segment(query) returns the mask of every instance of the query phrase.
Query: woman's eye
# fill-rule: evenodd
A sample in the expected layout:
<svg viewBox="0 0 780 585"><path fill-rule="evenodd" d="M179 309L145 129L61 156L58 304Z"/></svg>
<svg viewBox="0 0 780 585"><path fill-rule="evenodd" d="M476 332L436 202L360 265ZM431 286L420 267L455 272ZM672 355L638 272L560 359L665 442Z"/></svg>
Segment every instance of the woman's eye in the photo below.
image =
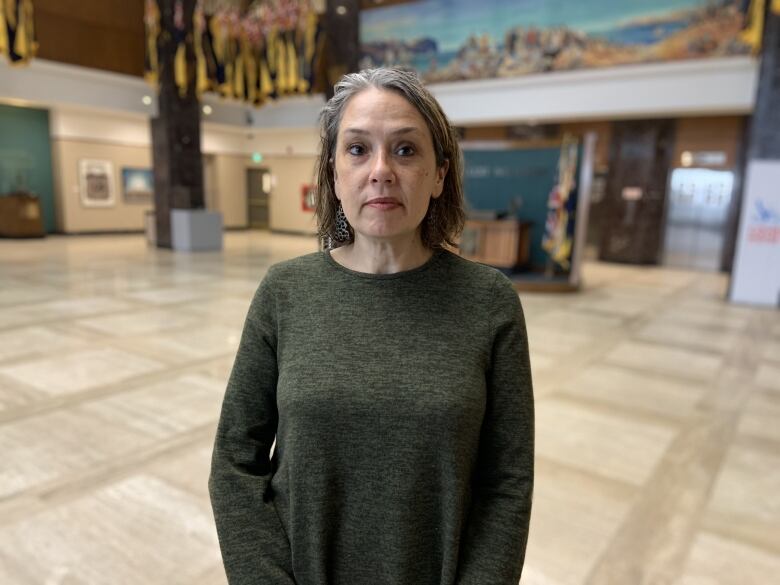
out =
<svg viewBox="0 0 780 585"><path fill-rule="evenodd" d="M363 145L357 144L353 144L348 147L348 152L353 155L360 155L365 154L365 149Z"/></svg>
<svg viewBox="0 0 780 585"><path fill-rule="evenodd" d="M414 154L415 152L413 147L409 145L399 147L396 151L398 155L403 156L410 156Z"/></svg>

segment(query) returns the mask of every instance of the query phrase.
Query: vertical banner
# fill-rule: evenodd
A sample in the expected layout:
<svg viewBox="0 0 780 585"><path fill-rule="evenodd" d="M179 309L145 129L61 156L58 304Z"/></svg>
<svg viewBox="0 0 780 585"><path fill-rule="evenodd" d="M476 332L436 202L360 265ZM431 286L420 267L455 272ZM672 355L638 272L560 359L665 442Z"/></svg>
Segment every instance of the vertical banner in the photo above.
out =
<svg viewBox="0 0 780 585"><path fill-rule="evenodd" d="M780 161L760 160L749 161L742 205L736 252L730 287L730 298L731 302L780 307Z"/></svg>

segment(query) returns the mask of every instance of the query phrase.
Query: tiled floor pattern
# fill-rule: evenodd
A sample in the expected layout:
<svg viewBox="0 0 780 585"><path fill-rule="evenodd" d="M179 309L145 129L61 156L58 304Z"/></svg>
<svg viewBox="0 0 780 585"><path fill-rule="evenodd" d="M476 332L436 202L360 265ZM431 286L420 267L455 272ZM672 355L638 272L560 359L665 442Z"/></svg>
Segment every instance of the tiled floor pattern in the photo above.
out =
<svg viewBox="0 0 780 585"><path fill-rule="evenodd" d="M179 254L147 248L141 236L50 237L42 241L0 241L0 583L14 585L214 585L225 584L206 490L211 444L219 406L250 297L270 264L317 249L315 239L235 231L227 235L224 253ZM723 301L727 280L719 275L593 263L585 266L585 289L577 295L524 294L537 396L537 480L531 535L523 581L527 585L769 585L780 575L780 357L780 312L733 306Z"/></svg>

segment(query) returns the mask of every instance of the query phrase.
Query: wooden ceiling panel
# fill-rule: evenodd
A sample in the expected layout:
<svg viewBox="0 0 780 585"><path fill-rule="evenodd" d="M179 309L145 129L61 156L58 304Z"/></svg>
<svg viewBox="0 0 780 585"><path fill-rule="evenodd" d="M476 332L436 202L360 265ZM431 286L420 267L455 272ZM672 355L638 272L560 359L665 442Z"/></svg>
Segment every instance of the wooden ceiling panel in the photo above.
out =
<svg viewBox="0 0 780 585"><path fill-rule="evenodd" d="M143 16L144 0L36 0L35 5L36 36L39 43L38 58L92 68L138 76L143 76L145 48L145 38Z"/></svg>

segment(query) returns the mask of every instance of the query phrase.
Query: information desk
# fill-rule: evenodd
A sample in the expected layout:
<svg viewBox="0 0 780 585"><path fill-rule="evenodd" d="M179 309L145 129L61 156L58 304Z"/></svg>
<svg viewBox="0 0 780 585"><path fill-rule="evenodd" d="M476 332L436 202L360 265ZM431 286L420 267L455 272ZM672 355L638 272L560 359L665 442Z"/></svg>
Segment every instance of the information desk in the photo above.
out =
<svg viewBox="0 0 780 585"><path fill-rule="evenodd" d="M43 226L40 202L36 196L30 194L17 192L6 195L0 195L0 237L10 237L21 238L45 236L45 231Z"/></svg>
<svg viewBox="0 0 780 585"><path fill-rule="evenodd" d="M513 219L505 220L467 220L459 244L460 255L471 260L499 268L512 269L530 268L530 235L532 222L526 222Z"/></svg>

